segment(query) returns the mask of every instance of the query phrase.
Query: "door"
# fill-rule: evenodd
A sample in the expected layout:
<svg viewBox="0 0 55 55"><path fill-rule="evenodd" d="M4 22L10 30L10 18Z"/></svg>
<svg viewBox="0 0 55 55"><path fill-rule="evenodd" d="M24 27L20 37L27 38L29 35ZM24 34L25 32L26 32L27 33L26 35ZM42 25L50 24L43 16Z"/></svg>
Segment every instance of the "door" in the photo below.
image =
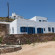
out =
<svg viewBox="0 0 55 55"><path fill-rule="evenodd" d="M28 27L28 34L35 34L35 28L33 27Z"/></svg>
<svg viewBox="0 0 55 55"><path fill-rule="evenodd" d="M43 28L37 28L37 33L43 33Z"/></svg>

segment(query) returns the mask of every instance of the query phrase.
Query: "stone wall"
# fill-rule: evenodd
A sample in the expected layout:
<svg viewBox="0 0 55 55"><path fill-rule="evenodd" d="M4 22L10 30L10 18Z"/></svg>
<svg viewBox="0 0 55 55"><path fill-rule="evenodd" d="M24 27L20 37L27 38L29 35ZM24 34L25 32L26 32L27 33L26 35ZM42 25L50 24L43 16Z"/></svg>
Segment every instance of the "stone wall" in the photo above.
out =
<svg viewBox="0 0 55 55"><path fill-rule="evenodd" d="M0 24L0 37L2 37L7 34L9 33L9 25L7 24Z"/></svg>
<svg viewBox="0 0 55 55"><path fill-rule="evenodd" d="M55 34L54 33L50 34L51 33L47 34L28 34L30 35L26 34L20 35L19 34L15 35L8 35L4 36L3 41L2 39L2 43L9 44L28 44L36 42L42 42L49 41L53 41L54 40L55 42Z"/></svg>
<svg viewBox="0 0 55 55"><path fill-rule="evenodd" d="M1 47L0 45L1 49L0 47L0 54L5 53L7 53L17 51L22 49L22 47L18 45L13 45L15 46L8 45L10 46L5 46Z"/></svg>

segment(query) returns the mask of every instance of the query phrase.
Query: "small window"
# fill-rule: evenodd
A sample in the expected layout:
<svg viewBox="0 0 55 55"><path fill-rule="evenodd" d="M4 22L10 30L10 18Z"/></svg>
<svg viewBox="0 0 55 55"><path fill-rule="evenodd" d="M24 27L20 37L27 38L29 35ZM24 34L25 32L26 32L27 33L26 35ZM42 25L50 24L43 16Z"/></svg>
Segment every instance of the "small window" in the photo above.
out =
<svg viewBox="0 0 55 55"><path fill-rule="evenodd" d="M42 20L44 22L48 22L46 20Z"/></svg>
<svg viewBox="0 0 55 55"><path fill-rule="evenodd" d="M52 31L54 34L54 28L52 26Z"/></svg>
<svg viewBox="0 0 55 55"><path fill-rule="evenodd" d="M51 28L49 26L48 29L49 33L51 30Z"/></svg>
<svg viewBox="0 0 55 55"><path fill-rule="evenodd" d="M38 21L41 22L41 20Z"/></svg>
<svg viewBox="0 0 55 55"><path fill-rule="evenodd" d="M45 22L45 20L42 21Z"/></svg>
<svg viewBox="0 0 55 55"><path fill-rule="evenodd" d="M45 27L44 30L45 32Z"/></svg>

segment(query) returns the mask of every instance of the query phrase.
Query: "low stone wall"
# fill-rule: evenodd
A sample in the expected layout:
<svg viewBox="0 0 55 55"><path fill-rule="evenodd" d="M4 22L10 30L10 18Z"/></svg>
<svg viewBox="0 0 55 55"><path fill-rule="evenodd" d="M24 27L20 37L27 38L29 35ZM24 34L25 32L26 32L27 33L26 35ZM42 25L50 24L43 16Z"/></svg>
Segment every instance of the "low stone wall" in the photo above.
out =
<svg viewBox="0 0 55 55"><path fill-rule="evenodd" d="M8 47L4 46L5 47L0 48L0 54L5 53L7 53L17 51L22 49L21 46L15 47L17 46L13 47L9 46Z"/></svg>
<svg viewBox="0 0 55 55"><path fill-rule="evenodd" d="M9 34L9 24L0 24L0 37L2 37L7 34Z"/></svg>
<svg viewBox="0 0 55 55"><path fill-rule="evenodd" d="M54 40L55 42L55 34L53 32L52 34L50 33L48 34L28 34L18 35L20 34L14 35L6 35L3 39L2 43L11 44L28 44L36 42L40 42L49 41L53 41Z"/></svg>

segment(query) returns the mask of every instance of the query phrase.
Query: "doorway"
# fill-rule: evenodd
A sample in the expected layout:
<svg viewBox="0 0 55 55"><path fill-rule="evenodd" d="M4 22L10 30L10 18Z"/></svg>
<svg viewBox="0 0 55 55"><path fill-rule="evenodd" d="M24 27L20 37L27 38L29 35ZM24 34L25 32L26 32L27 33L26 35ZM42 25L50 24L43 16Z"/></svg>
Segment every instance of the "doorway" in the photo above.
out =
<svg viewBox="0 0 55 55"><path fill-rule="evenodd" d="M39 34L43 33L43 28L37 28L37 33Z"/></svg>

